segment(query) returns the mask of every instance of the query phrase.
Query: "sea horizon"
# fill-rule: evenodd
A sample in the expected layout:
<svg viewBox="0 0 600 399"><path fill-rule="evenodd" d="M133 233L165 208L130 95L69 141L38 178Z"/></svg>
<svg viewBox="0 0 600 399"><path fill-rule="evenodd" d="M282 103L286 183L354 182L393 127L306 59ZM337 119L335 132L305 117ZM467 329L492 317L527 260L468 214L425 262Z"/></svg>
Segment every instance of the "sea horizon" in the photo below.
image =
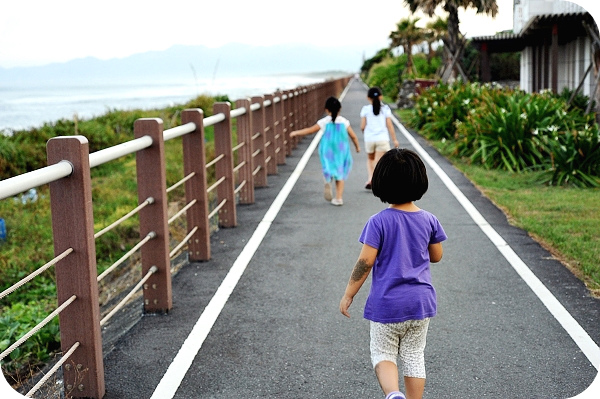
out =
<svg viewBox="0 0 600 399"><path fill-rule="evenodd" d="M332 77L336 77L346 74L343 72L319 73L292 73L264 76L246 76L206 79L182 79L178 76L168 77L144 81L144 79L116 81L112 79L89 81L44 81L8 84L0 85L0 132L6 135L10 135L17 131L28 130L40 127L47 123L52 123L65 119L86 120L101 116L112 110L157 109L183 104L201 95L216 96L225 95L232 101L243 98L273 93L279 90L288 90L301 86L321 82Z"/></svg>

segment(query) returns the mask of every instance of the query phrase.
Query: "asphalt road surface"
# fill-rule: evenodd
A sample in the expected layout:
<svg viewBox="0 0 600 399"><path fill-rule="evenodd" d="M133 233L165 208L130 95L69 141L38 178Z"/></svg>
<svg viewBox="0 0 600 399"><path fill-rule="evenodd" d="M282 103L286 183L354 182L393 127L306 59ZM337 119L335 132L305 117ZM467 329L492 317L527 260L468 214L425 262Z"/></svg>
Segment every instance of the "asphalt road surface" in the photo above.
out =
<svg viewBox="0 0 600 399"><path fill-rule="evenodd" d="M317 151L310 153L313 137L306 136L274 176L269 176L269 187L256 190L256 204L238 207L239 227L221 230L212 236L212 260L187 265L173 279L174 308L167 316L145 316L105 354L107 399L158 398L383 398L370 363L368 322L361 315L369 284L364 285L350 309L350 320L339 314L338 305L361 246L357 239L368 217L386 206L364 188L366 153L354 154L354 166L346 185L343 207L335 207L323 200L323 184ZM406 136L399 127L397 131L401 146L418 150L433 163L427 167L431 188L416 205L437 215L449 238L444 244L444 259L431 267L438 296L438 315L431 321L426 351L427 380L424 398L570 398L582 392L593 382L600 366L600 300L591 297L582 283L523 231L510 225L505 216L460 173L416 135ZM366 102L366 86L354 80L344 94L341 114L349 119L363 146L359 125L359 110Z"/></svg>

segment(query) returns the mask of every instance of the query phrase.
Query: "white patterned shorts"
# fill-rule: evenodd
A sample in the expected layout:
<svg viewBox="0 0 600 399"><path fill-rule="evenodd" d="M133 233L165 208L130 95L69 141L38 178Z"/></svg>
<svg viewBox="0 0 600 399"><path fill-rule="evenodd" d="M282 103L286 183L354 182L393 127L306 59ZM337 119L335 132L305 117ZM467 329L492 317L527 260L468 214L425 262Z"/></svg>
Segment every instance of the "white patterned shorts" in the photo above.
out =
<svg viewBox="0 0 600 399"><path fill-rule="evenodd" d="M370 344L371 360L374 368L380 361L390 361L397 365L397 357L400 356L403 366L403 374L407 377L426 378L425 368L424 353L429 322L429 318L421 320L410 320L398 323L386 323L370 322Z"/></svg>

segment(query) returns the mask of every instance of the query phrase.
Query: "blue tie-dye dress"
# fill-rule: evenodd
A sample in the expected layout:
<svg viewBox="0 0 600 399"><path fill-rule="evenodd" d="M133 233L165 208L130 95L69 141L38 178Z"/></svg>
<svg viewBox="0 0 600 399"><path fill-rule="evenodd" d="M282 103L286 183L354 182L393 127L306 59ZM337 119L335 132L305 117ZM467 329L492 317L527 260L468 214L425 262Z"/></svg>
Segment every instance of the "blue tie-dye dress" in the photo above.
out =
<svg viewBox="0 0 600 399"><path fill-rule="evenodd" d="M346 180L352 167L353 162L350 149L350 142L347 127L350 121L340 116L337 117L335 123L331 123L331 117L329 116L317 121L323 130L323 134L319 146L319 154L325 181L338 180Z"/></svg>

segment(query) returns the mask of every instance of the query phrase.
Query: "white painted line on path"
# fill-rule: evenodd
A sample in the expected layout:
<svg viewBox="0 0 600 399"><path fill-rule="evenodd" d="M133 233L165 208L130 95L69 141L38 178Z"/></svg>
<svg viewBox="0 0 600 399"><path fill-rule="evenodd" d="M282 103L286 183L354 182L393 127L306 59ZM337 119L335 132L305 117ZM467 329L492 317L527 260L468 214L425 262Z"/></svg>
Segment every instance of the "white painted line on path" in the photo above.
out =
<svg viewBox="0 0 600 399"><path fill-rule="evenodd" d="M479 227L531 289L571 337L596 369L600 371L600 349L588 334L522 260L506 242L485 219L442 169L429 155L423 148L398 120L394 117L394 123L404 136L438 176Z"/></svg>
<svg viewBox="0 0 600 399"><path fill-rule="evenodd" d="M234 263L213 297L203 312L159 383L150 399L172 399L177 391L200 349L246 268L268 231L271 225L318 145L323 132L319 131L314 138L291 175L284 185L250 239ZM344 97L350 85L348 84L340 97L340 102Z"/></svg>

